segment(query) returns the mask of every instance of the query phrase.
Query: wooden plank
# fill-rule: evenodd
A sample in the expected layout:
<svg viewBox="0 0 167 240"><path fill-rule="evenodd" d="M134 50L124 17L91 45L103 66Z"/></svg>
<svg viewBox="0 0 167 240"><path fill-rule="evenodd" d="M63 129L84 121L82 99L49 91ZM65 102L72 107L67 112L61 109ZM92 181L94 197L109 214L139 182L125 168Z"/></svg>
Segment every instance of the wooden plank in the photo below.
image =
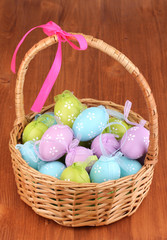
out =
<svg viewBox="0 0 167 240"><path fill-rule="evenodd" d="M137 240L144 239L167 239L167 230L166 226L167 218L167 176L166 172L167 166L167 157L166 118L167 86L166 82L167 68L167 30L166 26L167 18L167 1L161 0L123 0L94 0L90 1L86 0L62 0L0 0L0 95L1 99L0 104L1 113L0 118L1 133L0 144L1 148L0 171L0 224L1 228L0 239L4 240L55 239L67 240L90 239L102 240L115 239ZM79 32L92 35L97 38L101 39L118 49L134 62L146 78L153 92L157 105L159 117L160 141L159 161L156 167L153 182L148 195L139 208L131 217L127 217L109 226L72 228L63 227L50 220L45 219L35 214L18 196L10 159L10 154L8 148L9 134L15 119L14 99L15 77L10 70L11 57L16 46L23 35L32 27L45 23L50 20L54 21L66 31ZM105 100L110 100L123 105L127 99L132 101L134 111L139 113L147 119L148 116L143 96L136 84L131 77L118 63L94 49L89 48L84 52L76 51L66 44L62 46L63 56L61 72L49 97L46 104L52 103L55 95L66 89L73 91L78 98L93 98ZM52 64L56 51L56 46L52 46L37 55L30 65L27 74L24 88L25 104L27 114ZM17 69L24 55L29 48L45 36L40 29L34 31L25 41L19 51L17 61Z"/></svg>

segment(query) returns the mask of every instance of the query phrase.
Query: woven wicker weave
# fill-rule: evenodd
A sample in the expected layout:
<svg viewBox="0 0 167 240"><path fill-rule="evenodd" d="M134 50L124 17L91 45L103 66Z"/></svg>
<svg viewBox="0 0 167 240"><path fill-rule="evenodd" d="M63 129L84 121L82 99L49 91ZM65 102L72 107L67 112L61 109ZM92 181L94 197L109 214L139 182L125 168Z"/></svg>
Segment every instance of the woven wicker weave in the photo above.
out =
<svg viewBox="0 0 167 240"><path fill-rule="evenodd" d="M158 117L155 102L150 87L136 66L124 55L117 50L101 40L96 39L91 36L83 35L86 39L89 46L96 48L110 56L119 62L133 77L137 82L143 92L149 113L149 123L147 122L146 126L150 131L150 142L148 152L145 159L145 164L137 174L98 184L97 183L79 184L71 182L62 181L50 176L44 175L30 167L27 164L22 158L19 151L14 146L20 141L23 130L26 124L34 118L34 113L25 116L23 100L23 90L25 75L30 62L38 52L56 43L57 43L57 36L55 35L44 39L30 49L25 56L20 66L17 76L15 95L16 119L14 126L11 132L9 145L12 159L12 164L14 172L19 195L23 201L27 204L38 214L46 218L51 219L62 225L75 227L82 226L92 226L107 225L124 217L129 216L135 212L148 192L153 178L154 167L157 161L158 147ZM92 99L81 99L81 101L89 106L94 106L103 105L107 108L114 109L123 112L123 106L114 103L110 101L100 101ZM129 120L138 122L143 118L131 110ZM49 110L53 110L53 104L42 109L41 113L45 112Z"/></svg>

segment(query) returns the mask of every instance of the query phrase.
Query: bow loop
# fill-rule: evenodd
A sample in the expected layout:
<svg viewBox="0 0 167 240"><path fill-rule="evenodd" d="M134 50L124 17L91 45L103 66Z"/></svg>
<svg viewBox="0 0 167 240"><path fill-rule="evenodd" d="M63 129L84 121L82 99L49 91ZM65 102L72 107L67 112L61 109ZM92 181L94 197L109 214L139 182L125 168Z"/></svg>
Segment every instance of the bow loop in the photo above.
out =
<svg viewBox="0 0 167 240"><path fill-rule="evenodd" d="M60 71L62 59L61 46L61 42L68 42L71 47L77 50L86 50L87 48L87 42L85 38L81 35L76 34L72 34L64 31L55 23L51 21L49 21L49 22L43 25L38 26L31 29L25 34L17 46L13 55L11 63L11 69L15 74L15 67L17 51L19 50L19 48L29 33L36 29L37 28L42 28L44 33L48 36L51 36L56 34L58 38L58 47L56 55L54 61L50 70L46 78L38 95L31 109L32 111L36 112L40 112L52 88L55 82ZM73 43L69 40L71 39L75 40L79 42L79 47L78 47Z"/></svg>
<svg viewBox="0 0 167 240"><path fill-rule="evenodd" d="M51 21L47 23L48 24L43 25L43 31L46 35L51 36L55 34L59 34L64 35L62 34L66 35L64 34L65 32L59 27L61 26L59 26L55 23Z"/></svg>

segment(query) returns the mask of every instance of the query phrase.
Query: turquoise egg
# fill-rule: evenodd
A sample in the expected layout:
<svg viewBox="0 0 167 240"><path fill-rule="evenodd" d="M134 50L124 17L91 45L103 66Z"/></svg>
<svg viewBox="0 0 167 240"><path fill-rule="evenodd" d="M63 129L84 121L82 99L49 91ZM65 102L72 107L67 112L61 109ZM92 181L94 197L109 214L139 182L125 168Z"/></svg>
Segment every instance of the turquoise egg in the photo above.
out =
<svg viewBox="0 0 167 240"><path fill-rule="evenodd" d="M43 114L46 114L47 114L54 117L54 115L55 117L54 112L47 112ZM42 115L42 114L36 114L34 120L38 120L36 119Z"/></svg>
<svg viewBox="0 0 167 240"><path fill-rule="evenodd" d="M132 160L124 156L120 156L122 157L118 157L117 160L116 160L120 167L121 171L121 177L127 176L129 175L136 174L142 167L142 165L136 160Z"/></svg>
<svg viewBox="0 0 167 240"><path fill-rule="evenodd" d="M109 116L104 106L99 106L97 107L91 107L86 109L82 112L79 114L74 123L72 128L74 133L74 136L77 138L81 141L88 141L94 138L102 132L107 124L108 120L109 120Z"/></svg>
<svg viewBox="0 0 167 240"><path fill-rule="evenodd" d="M39 166L39 165L43 164L43 162L37 155L34 150L34 144L36 144L32 141L28 141L24 144L18 144L14 147L19 150L21 154L23 159L26 161L29 166L37 170L38 170Z"/></svg>
<svg viewBox="0 0 167 240"><path fill-rule="evenodd" d="M43 114L42 115L40 114L36 115L35 120L37 120L37 122L41 122L45 124L47 127L51 127L53 125L57 124L57 123L54 116L53 115L49 113L47 113Z"/></svg>
<svg viewBox="0 0 167 240"><path fill-rule="evenodd" d="M48 114L52 116L56 116L54 114L54 112L46 112L46 114Z"/></svg>
<svg viewBox="0 0 167 240"><path fill-rule="evenodd" d="M119 166L117 162L115 157L111 157L101 156L98 161L94 164L90 172L90 176L91 182L100 183L111 180L115 180L120 178L121 171Z"/></svg>
<svg viewBox="0 0 167 240"><path fill-rule="evenodd" d="M46 162L42 160L38 162L37 167L38 172L39 170L43 165L47 163L48 162Z"/></svg>
<svg viewBox="0 0 167 240"><path fill-rule="evenodd" d="M60 177L64 169L66 168L64 164L58 161L55 161L46 163L44 165L43 164L39 170L39 172L41 172L43 174L49 175L57 178L60 179Z"/></svg>

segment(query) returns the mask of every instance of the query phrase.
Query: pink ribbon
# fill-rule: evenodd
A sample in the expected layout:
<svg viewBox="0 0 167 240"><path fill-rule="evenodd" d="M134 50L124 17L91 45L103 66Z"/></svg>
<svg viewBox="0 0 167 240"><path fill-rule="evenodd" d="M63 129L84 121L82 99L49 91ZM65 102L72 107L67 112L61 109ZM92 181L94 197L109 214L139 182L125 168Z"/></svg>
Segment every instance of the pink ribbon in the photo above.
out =
<svg viewBox="0 0 167 240"><path fill-rule="evenodd" d="M36 29L37 28L42 28L44 33L48 36L51 36L56 34L58 39L58 46L56 55L54 61L50 70L46 78L38 95L31 109L34 112L40 112L52 88L55 82L60 71L62 59L61 42L68 42L71 47L77 50L86 50L87 48L87 42L85 38L81 35L75 34L71 34L64 31L56 24L51 21L47 23L46 24L35 27L29 30L23 37L17 46L14 52L11 63L11 69L13 73L16 73L15 69L16 63L16 56L19 49L19 48L29 33ZM75 39L79 42L79 47L78 47L73 43L69 40L71 39Z"/></svg>

